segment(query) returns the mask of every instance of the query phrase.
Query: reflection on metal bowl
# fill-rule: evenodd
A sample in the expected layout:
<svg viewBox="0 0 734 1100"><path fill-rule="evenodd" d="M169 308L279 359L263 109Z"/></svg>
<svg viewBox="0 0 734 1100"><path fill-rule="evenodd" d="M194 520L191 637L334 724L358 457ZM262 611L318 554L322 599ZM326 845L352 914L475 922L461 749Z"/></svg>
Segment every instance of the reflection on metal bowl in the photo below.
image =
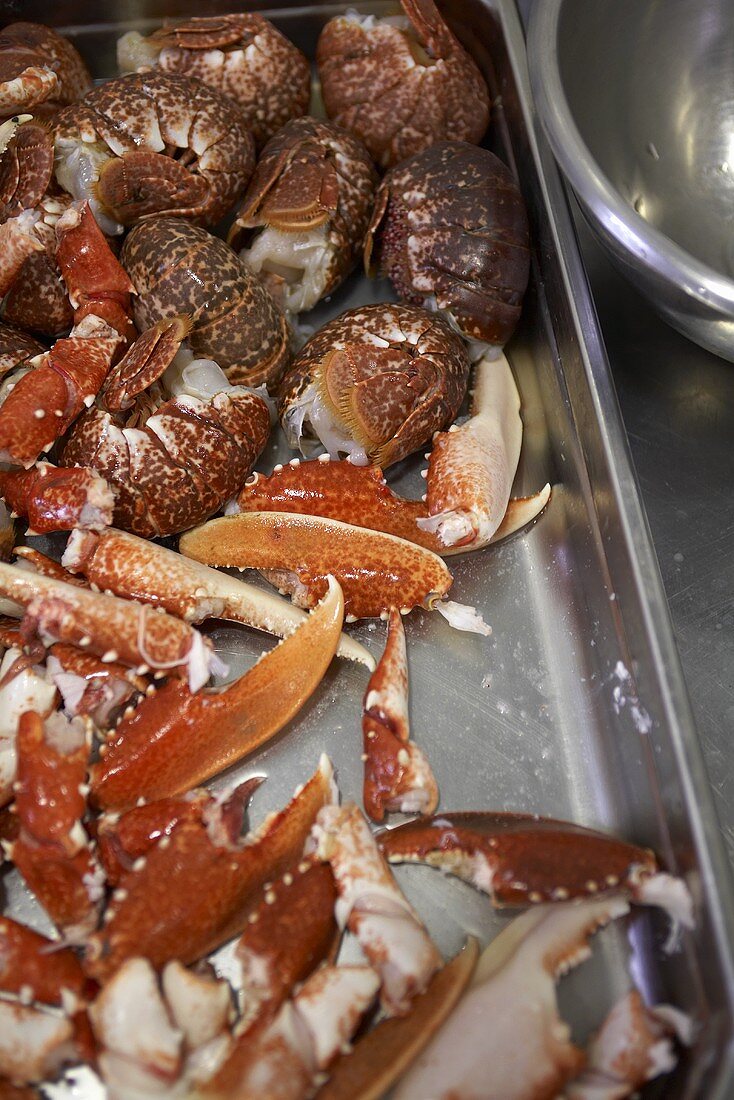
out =
<svg viewBox="0 0 734 1100"><path fill-rule="evenodd" d="M537 107L554 152L592 226L618 266L671 325L704 347L734 362L734 20L734 7L726 0L648 0L616 0L537 0L529 32L529 60Z"/></svg>

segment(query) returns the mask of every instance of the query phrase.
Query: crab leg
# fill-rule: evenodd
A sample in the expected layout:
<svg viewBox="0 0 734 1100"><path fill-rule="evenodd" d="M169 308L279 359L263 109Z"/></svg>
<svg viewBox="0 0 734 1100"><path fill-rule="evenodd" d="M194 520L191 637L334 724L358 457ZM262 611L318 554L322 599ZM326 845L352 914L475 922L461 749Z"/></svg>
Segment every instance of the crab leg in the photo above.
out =
<svg viewBox="0 0 734 1100"><path fill-rule="evenodd" d="M84 724L78 718L70 722L58 713L44 719L32 710L21 715L17 735L18 758L17 780L14 786L16 810L20 825L19 837L8 846L8 855L30 888L70 943L83 940L96 925L103 896L103 877L81 823L86 806L84 795L89 746Z"/></svg>
<svg viewBox="0 0 734 1100"><path fill-rule="evenodd" d="M0 563L0 594L26 607L23 629L24 636L40 635L87 649L107 662L119 661L132 667L144 665L149 670L166 672L186 679L192 691L196 691L206 683L211 673L223 667L208 642L194 629L164 612L154 612L144 605L89 591L18 567Z"/></svg>
<svg viewBox="0 0 734 1100"><path fill-rule="evenodd" d="M657 874L657 862L652 852L599 832L567 822L525 814L479 812L475 813L445 813L433 818L411 821L379 834L377 842L390 863L422 862L458 877L490 895L493 904L499 907L589 897L599 893L613 891L636 891L642 879Z"/></svg>
<svg viewBox="0 0 734 1100"><path fill-rule="evenodd" d="M122 531L107 530L95 533L78 531L71 534L63 557L63 565L76 572L81 572L90 583L105 591L155 605L189 622L199 622L207 618L219 618L237 622L283 637L287 636L306 620L301 610L272 594L210 568L147 540ZM347 635L341 634L337 655L361 662L373 671L374 660L367 650Z"/></svg>
<svg viewBox="0 0 734 1100"><path fill-rule="evenodd" d="M357 618L386 615L391 607L410 609L419 605L431 607L445 596L452 582L452 577L439 557L416 545L383 533L311 516L277 513L241 513L214 520L181 536L180 553L211 565L261 569L275 572L282 587L294 593L298 603L311 607L325 592L327 574L333 574L344 589L346 616Z"/></svg>
<svg viewBox="0 0 734 1100"><path fill-rule="evenodd" d="M317 855L330 863L336 879L339 896L336 911L337 921L356 935L367 958L382 978L381 1003L387 1015L402 1015L409 1011L412 998L425 990L431 978L441 965L441 958L417 915L399 889L375 842L367 822L355 804L342 807L329 806L320 812L313 833L317 846Z"/></svg>
<svg viewBox="0 0 734 1100"><path fill-rule="evenodd" d="M300 709L318 686L335 652L343 617L343 599L339 586L331 578L326 598L297 630L259 660L249 671L224 689L193 694L182 683L172 681L141 703L129 718L124 718L99 763L93 766L91 774L92 795L97 805L104 809L128 807L141 797L148 799L170 797L190 789L237 762L277 733Z"/></svg>
<svg viewBox="0 0 734 1100"><path fill-rule="evenodd" d="M317 771L281 812L269 816L257 830L238 842L199 822L183 820L126 875L124 887L113 896L102 929L91 937L86 956L86 971L100 982L108 979L125 960L141 953L157 968L174 958L185 964L195 961L243 931L251 905L264 884L281 875L300 858L306 839L320 809L334 799L333 776L330 762L323 756Z"/></svg>
<svg viewBox="0 0 734 1100"><path fill-rule="evenodd" d="M60 563L33 547L29 546L17 546L14 550L18 567L26 569L30 572L86 589L90 587L84 578L78 577L62 567ZM22 616L22 608L19 612L19 617Z"/></svg>
<svg viewBox="0 0 734 1100"><path fill-rule="evenodd" d="M90 469L81 467L64 469L55 467L48 463L40 463L33 468L23 471L0 471L0 492L14 513L26 517L32 533L41 534L87 527L93 529L111 524L114 496L106 481Z"/></svg>
<svg viewBox="0 0 734 1100"><path fill-rule="evenodd" d="M358 466L347 460L330 460L327 454L317 459L305 462L295 459L285 465L275 467L271 476L253 473L240 492L237 503L241 511L273 511L314 515L384 532L420 545L437 554L447 556L472 547L446 547L438 534L419 525L418 521L430 519L426 502L403 499L387 486L382 470L377 466ZM501 524L488 542L493 545L531 523L544 509L550 497L550 485L532 496L510 499Z"/></svg>
<svg viewBox="0 0 734 1100"><path fill-rule="evenodd" d="M370 679L364 699L362 720L364 765L363 800L366 813L375 821L382 821L386 811L433 813L438 805L438 788L428 761L420 748L410 741L408 710L408 672L405 636L401 615L393 608L390 612L386 647L377 669Z"/></svg>

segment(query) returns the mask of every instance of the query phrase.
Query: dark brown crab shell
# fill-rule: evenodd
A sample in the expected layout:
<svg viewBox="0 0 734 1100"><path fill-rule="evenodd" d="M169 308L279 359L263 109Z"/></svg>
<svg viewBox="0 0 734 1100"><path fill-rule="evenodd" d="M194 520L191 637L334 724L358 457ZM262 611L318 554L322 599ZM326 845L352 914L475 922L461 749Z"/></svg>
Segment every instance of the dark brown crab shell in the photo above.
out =
<svg viewBox="0 0 734 1100"><path fill-rule="evenodd" d="M212 225L227 212L246 185L255 166L254 141L240 110L225 96L189 76L151 72L118 78L94 88L82 101L62 110L55 121L55 139L57 163L72 149L85 143L106 149L110 157L100 171L95 196L105 212L119 223L130 227L145 218L161 214L173 215Z"/></svg>
<svg viewBox="0 0 734 1100"><path fill-rule="evenodd" d="M279 394L279 414L285 427L286 414L313 382L328 407L364 448L370 461L383 467L393 464L424 445L435 433L450 424L459 412L468 385L469 359L464 343L443 319L418 307L397 303L381 303L348 310L321 328L302 349L281 383Z"/></svg>
<svg viewBox="0 0 734 1100"><path fill-rule="evenodd" d="M310 117L302 117L289 122L268 143L263 151L228 238L235 250L244 244L247 229L272 226L284 232L300 232L324 226L333 249L320 298L330 294L353 270L369 218L377 180L377 176L369 155L361 142L342 129Z"/></svg>
<svg viewBox="0 0 734 1100"><path fill-rule="evenodd" d="M47 348L28 334L23 332L9 324L0 321L0 383L10 372L23 365L27 365L27 361L46 352Z"/></svg>
<svg viewBox="0 0 734 1100"><path fill-rule="evenodd" d="M372 274L377 267L390 277L401 298L421 305L434 298L437 308L447 311L465 337L501 346L509 339L518 321L529 274L529 225L521 193L509 168L491 152L463 142L439 142L391 170L380 184L364 247L365 268Z"/></svg>
<svg viewBox="0 0 734 1100"><path fill-rule="evenodd" d="M351 15L335 17L325 25L317 45L317 61L325 110L330 119L362 140L377 163L384 169L444 138L480 142L488 125L490 104L487 88L479 69L449 29L432 0L400 0L411 27L404 30L393 21L378 21L370 27Z"/></svg>
<svg viewBox="0 0 734 1100"><path fill-rule="evenodd" d="M0 117L5 117L33 108L37 118L39 113L36 108L43 103L42 116L47 117L60 107L74 102L84 96L92 85L91 77L82 59L72 44L49 27L29 22L18 22L7 25L0 33Z"/></svg>
<svg viewBox="0 0 734 1100"><path fill-rule="evenodd" d="M175 218L162 217L141 224L129 234L122 249L121 261L135 287L134 314L136 324L141 331L162 319L182 314L189 314L194 322L188 341L197 356L210 356L221 366L232 385L276 385L289 359L289 332L286 319L265 289L224 242L202 229Z"/></svg>
<svg viewBox="0 0 734 1100"><path fill-rule="evenodd" d="M267 20L258 14L245 12L167 23L145 39L145 47L161 50L154 65L162 71L192 76L227 96L239 105L259 148L290 119L304 114L308 108L311 86L310 66L305 56Z"/></svg>

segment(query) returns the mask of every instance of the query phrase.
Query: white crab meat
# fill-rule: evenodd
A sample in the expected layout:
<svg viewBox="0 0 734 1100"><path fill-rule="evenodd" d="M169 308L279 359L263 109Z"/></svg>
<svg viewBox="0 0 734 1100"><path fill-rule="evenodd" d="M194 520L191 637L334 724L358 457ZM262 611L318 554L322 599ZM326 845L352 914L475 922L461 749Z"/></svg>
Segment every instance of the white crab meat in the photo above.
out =
<svg viewBox="0 0 734 1100"><path fill-rule="evenodd" d="M56 1076L64 1063L75 1060L75 1045L73 1041L73 1026L64 1014L0 999L0 1077L7 1078L19 1083L37 1083Z"/></svg>
<svg viewBox="0 0 734 1100"><path fill-rule="evenodd" d="M319 301L327 284L335 246L329 241L328 224L324 223L309 230L290 232L269 225L259 232L248 246L240 251L240 257L248 268L259 277L287 312L296 313L310 309Z"/></svg>
<svg viewBox="0 0 734 1100"><path fill-rule="evenodd" d="M114 158L105 144L95 139L96 134L88 135L89 140L66 140L56 137L55 148L55 173L60 186L77 200L87 200L98 224L103 232L109 235L117 235L123 232L124 226L117 222L106 213L96 196L96 187L102 169L107 161Z"/></svg>
<svg viewBox="0 0 734 1100"><path fill-rule="evenodd" d="M349 428L326 407L316 384L312 381L297 399L290 404L283 417L283 430L290 447L295 450L300 450L304 457L312 457L320 453L328 453L332 459L347 458L356 466L369 465L369 457L364 447L352 438Z"/></svg>
<svg viewBox="0 0 734 1100"><path fill-rule="evenodd" d="M49 715L55 705L56 689L53 682L48 682L39 667L25 668L3 684L4 678L10 674L16 662L23 659L22 650L12 647L6 651L0 664L0 738L0 807L12 799L12 785L15 778L17 764L16 737L19 718L26 710L33 710L44 716Z"/></svg>
<svg viewBox="0 0 734 1100"><path fill-rule="evenodd" d="M226 1029L232 1009L230 989L226 981L191 972L178 961L167 963L162 975L163 994L168 1005L174 1024L183 1035L188 1048L195 1048L207 1043Z"/></svg>

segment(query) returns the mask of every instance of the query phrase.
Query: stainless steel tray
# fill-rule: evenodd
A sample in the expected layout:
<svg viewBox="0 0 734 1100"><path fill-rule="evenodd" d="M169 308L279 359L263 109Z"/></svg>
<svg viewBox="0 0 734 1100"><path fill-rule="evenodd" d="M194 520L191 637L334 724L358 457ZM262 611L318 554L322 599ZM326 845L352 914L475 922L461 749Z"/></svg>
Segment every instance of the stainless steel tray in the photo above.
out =
<svg viewBox="0 0 734 1100"><path fill-rule="evenodd" d="M700 1021L697 1042L672 1076L648 1087L645 1096L726 1098L734 1094L732 1035L734 895L671 632L665 599L562 186L534 119L521 26L512 0L458 0L444 6L455 29L480 62L495 99L490 146L515 168L530 211L535 246L532 274L520 329L508 350L522 395L525 438L515 491L526 492L550 479L555 491L547 512L533 529L493 549L451 560L454 598L478 605L495 631L489 639L455 633L437 616L416 612L407 619L413 736L427 750L440 784L442 809L495 808L550 814L605 828L655 849L673 872L685 874L697 901L698 926L673 956L664 955L665 920L638 910L629 928L602 932L593 962L582 965L561 987L561 1006L582 1038L628 982L628 963L647 997L677 1003ZM367 677L363 668L335 662L318 692L295 722L263 751L217 782L220 786L244 775L267 773L251 814L254 821L283 802L326 750L336 766L343 797L361 799L359 706ZM151 25L167 14L202 14L195 3L118 2L113 23L106 5L66 0L50 11L42 0L0 8L4 17L49 20L72 37L97 76L114 74L114 43L121 30ZM467 929L487 940L506 919L491 913L484 897L427 869L400 870L400 878L445 953L456 949ZM268 15L312 57L322 22L346 5L277 8L248 4ZM389 298L389 287L355 276L307 321L316 325L355 303ZM263 639L240 628L220 625L211 632L237 673L261 650ZM26 919L43 922L12 873L3 882L9 909ZM420 494L419 462L410 460L391 476L391 484L412 495ZM359 625L354 633L378 656L385 630L379 622ZM258 465L267 471L284 453L274 441ZM238 7L219 0L207 5L207 14ZM386 4L359 2L360 11L384 11ZM78 1085L74 1095L92 1093Z"/></svg>

